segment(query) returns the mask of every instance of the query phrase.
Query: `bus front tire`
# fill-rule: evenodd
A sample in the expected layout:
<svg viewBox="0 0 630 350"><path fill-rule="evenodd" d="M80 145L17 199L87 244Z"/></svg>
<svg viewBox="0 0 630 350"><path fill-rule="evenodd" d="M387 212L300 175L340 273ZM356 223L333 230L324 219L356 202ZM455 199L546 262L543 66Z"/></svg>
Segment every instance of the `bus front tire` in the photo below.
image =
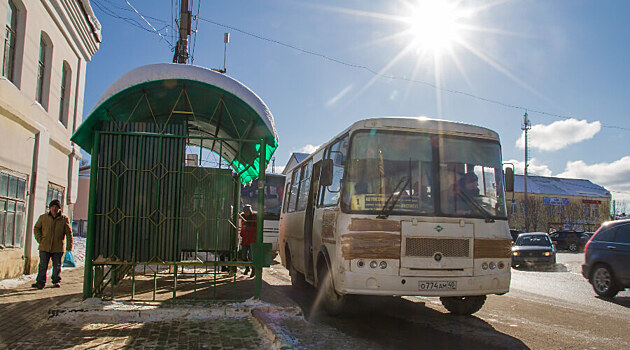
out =
<svg viewBox="0 0 630 350"><path fill-rule="evenodd" d="M450 297L439 297L442 304L447 310L453 314L458 315L470 315L480 310L484 304L486 299L485 295L480 296L472 296Z"/></svg>
<svg viewBox="0 0 630 350"><path fill-rule="evenodd" d="M345 295L338 294L335 290L332 277L327 267L322 267L317 276L322 276L318 284L318 299L323 299L323 306L328 315L333 316L338 316L343 312L346 299Z"/></svg>

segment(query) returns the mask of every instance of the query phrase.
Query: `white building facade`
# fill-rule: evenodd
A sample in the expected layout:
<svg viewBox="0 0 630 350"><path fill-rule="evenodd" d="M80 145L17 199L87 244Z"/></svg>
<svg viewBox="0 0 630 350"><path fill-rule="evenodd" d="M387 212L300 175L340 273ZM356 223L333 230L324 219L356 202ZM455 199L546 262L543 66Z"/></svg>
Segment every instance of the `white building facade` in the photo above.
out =
<svg viewBox="0 0 630 350"><path fill-rule="evenodd" d="M100 25L93 12L88 0L0 0L0 24L4 29L0 35L4 45L0 56L2 73L0 77L0 280L37 272L38 256L38 246L33 235L33 227L38 217L46 211L48 201L58 198L62 203L64 214L70 216L77 196L80 149L69 140L82 120L83 98L87 63L98 49L101 40Z"/></svg>

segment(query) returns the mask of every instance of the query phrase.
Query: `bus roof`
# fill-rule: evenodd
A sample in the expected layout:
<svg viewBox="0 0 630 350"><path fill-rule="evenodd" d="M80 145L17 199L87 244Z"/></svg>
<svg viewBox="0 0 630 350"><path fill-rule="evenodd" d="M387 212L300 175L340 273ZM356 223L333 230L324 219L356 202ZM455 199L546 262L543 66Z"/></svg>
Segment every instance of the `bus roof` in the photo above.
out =
<svg viewBox="0 0 630 350"><path fill-rule="evenodd" d="M500 136L495 132L486 128L470 124L460 122L429 118L425 116L420 116L416 117L382 117L372 118L356 121L349 129L369 129L373 128L392 129L410 129L448 135L460 135L464 134L470 136L489 139L498 140Z"/></svg>
<svg viewBox="0 0 630 350"><path fill-rule="evenodd" d="M317 150L300 162L303 163L306 159L315 154L342 135L352 130L367 129L371 129L376 128L381 129L404 130L412 129L418 131L448 135L463 135L499 141L499 135L494 131L487 128L460 122L429 118L424 116L412 117L392 116L390 117L380 117L363 119L355 122L327 142L319 146Z"/></svg>

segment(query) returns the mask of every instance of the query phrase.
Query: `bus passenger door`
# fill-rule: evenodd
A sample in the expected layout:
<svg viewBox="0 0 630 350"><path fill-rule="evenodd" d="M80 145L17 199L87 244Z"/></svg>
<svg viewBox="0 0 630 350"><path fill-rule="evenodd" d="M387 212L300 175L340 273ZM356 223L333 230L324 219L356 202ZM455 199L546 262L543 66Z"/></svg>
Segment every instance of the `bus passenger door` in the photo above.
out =
<svg viewBox="0 0 630 350"><path fill-rule="evenodd" d="M304 243L305 271L305 279L310 282L314 281L313 237L313 231L315 204L319 187L319 180L321 169L321 160L313 164L312 176L309 189L307 203L304 220Z"/></svg>

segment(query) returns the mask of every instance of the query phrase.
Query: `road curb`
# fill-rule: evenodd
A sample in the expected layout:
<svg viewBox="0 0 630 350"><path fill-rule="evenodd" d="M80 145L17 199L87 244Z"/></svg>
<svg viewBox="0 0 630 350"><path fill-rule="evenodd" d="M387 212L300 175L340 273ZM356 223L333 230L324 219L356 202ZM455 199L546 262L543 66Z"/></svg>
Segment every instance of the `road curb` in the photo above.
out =
<svg viewBox="0 0 630 350"><path fill-rule="evenodd" d="M280 331L263 308L254 308L252 311L252 316L258 321L265 331L271 342L275 345L276 349L281 350L293 350L293 345L289 339Z"/></svg>

